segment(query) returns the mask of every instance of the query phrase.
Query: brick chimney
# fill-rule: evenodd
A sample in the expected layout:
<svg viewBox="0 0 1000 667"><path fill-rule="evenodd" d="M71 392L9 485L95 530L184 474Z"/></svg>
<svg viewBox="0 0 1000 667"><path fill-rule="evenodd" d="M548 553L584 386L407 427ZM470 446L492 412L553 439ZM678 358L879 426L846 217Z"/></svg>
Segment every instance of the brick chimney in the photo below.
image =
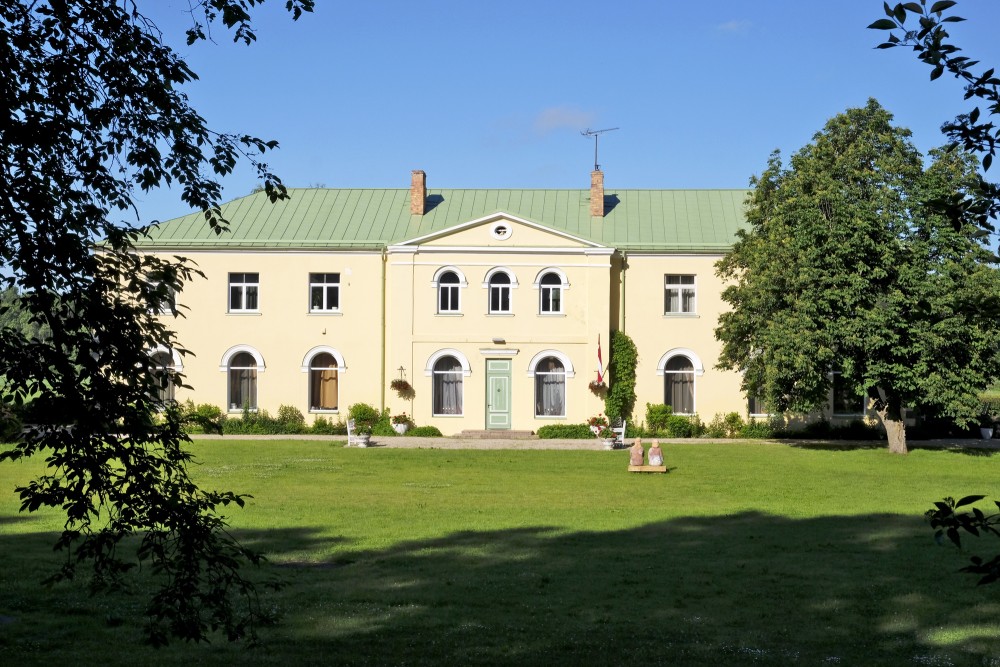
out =
<svg viewBox="0 0 1000 667"><path fill-rule="evenodd" d="M591 216L604 217L604 177L603 172L599 170L591 171L590 208Z"/></svg>
<svg viewBox="0 0 1000 667"><path fill-rule="evenodd" d="M422 170L413 170L411 176L410 201L410 209L411 215L424 215L426 208L426 173Z"/></svg>

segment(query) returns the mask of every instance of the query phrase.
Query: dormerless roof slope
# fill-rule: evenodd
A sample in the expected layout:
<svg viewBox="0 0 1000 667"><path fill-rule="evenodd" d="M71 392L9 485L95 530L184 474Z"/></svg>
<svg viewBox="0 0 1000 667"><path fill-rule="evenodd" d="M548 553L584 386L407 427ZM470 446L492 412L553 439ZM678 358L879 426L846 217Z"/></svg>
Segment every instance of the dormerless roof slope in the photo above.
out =
<svg viewBox="0 0 1000 667"><path fill-rule="evenodd" d="M502 212L609 247L631 251L719 252L727 250L735 240L735 231L746 226L743 207L748 190L605 190L605 217L592 217L589 210L590 190L428 189L426 214L411 215L409 189L289 189L290 199L272 204L263 193L248 195L222 205L223 214L230 222L230 232L218 236L210 230L202 214L194 213L159 224L137 245L149 249L213 248L278 249L307 248L378 248L423 236Z"/></svg>

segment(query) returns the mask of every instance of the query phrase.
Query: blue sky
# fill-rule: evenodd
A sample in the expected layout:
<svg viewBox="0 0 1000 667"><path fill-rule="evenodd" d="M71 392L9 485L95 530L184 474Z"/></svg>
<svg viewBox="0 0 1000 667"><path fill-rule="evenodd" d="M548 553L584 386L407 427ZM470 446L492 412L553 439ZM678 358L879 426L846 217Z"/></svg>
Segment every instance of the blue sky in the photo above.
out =
<svg viewBox="0 0 1000 667"><path fill-rule="evenodd" d="M429 188L587 188L593 163L593 140L580 136L583 129L621 128L601 136L599 158L609 188L740 188L763 169L772 149L789 155L811 139L829 117L875 96L912 134L922 152L943 142L940 124L971 108L955 79L928 81L929 69L905 49L875 50L886 33L865 28L883 15L881 0L653 1L630 2L371 0L363 2L318 1L317 11L294 23L276 0L257 13L258 42L250 47L233 44L229 35L216 26L215 42L184 46L188 0L159 0L144 7L201 78L186 92L214 129L252 134L281 142L267 160L288 186L408 187L410 169L425 169ZM1000 4L994 0L962 0L953 12L969 19L950 30L967 55L1000 68ZM187 213L176 192L163 190L139 196L142 223ZM257 182L251 170L242 168L224 180L226 200L247 194Z"/></svg>

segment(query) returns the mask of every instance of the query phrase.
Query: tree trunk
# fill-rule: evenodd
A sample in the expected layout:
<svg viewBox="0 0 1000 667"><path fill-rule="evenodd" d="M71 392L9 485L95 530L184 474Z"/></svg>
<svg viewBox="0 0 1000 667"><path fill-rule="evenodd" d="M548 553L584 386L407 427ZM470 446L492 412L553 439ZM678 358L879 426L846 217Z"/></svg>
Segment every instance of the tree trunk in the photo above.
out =
<svg viewBox="0 0 1000 667"><path fill-rule="evenodd" d="M898 454L907 454L908 450L906 442L905 425L902 416L901 398L893 393L880 391L878 397L874 399L874 407L881 421L886 432L889 451Z"/></svg>

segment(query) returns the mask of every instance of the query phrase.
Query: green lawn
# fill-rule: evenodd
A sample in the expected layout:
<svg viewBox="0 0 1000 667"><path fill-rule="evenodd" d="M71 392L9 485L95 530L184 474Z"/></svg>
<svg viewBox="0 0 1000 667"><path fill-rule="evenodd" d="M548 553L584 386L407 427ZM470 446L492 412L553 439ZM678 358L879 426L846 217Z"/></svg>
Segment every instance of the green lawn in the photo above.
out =
<svg viewBox="0 0 1000 667"><path fill-rule="evenodd" d="M209 646L174 645L158 651L141 645L141 597L87 597L83 582L44 589L37 584L61 562L50 548L60 524L56 514L19 515L12 488L39 470L40 461L0 465L0 662L7 664L268 664L547 664L1000 665L1000 585L978 589L968 575L956 574L967 555L935 545L921 514L942 495L999 494L1000 456L917 450L903 458L879 449L824 449L765 443L665 445L669 475L629 475L626 451L490 451L351 449L323 442L225 440L196 444L201 484L254 494L245 511L234 510L230 522L243 538L268 554L271 564L258 575L283 578L287 586L266 600L282 616L279 626L262 630L265 646L252 650L217 639ZM1000 540L982 541L983 550L1000 550Z"/></svg>

